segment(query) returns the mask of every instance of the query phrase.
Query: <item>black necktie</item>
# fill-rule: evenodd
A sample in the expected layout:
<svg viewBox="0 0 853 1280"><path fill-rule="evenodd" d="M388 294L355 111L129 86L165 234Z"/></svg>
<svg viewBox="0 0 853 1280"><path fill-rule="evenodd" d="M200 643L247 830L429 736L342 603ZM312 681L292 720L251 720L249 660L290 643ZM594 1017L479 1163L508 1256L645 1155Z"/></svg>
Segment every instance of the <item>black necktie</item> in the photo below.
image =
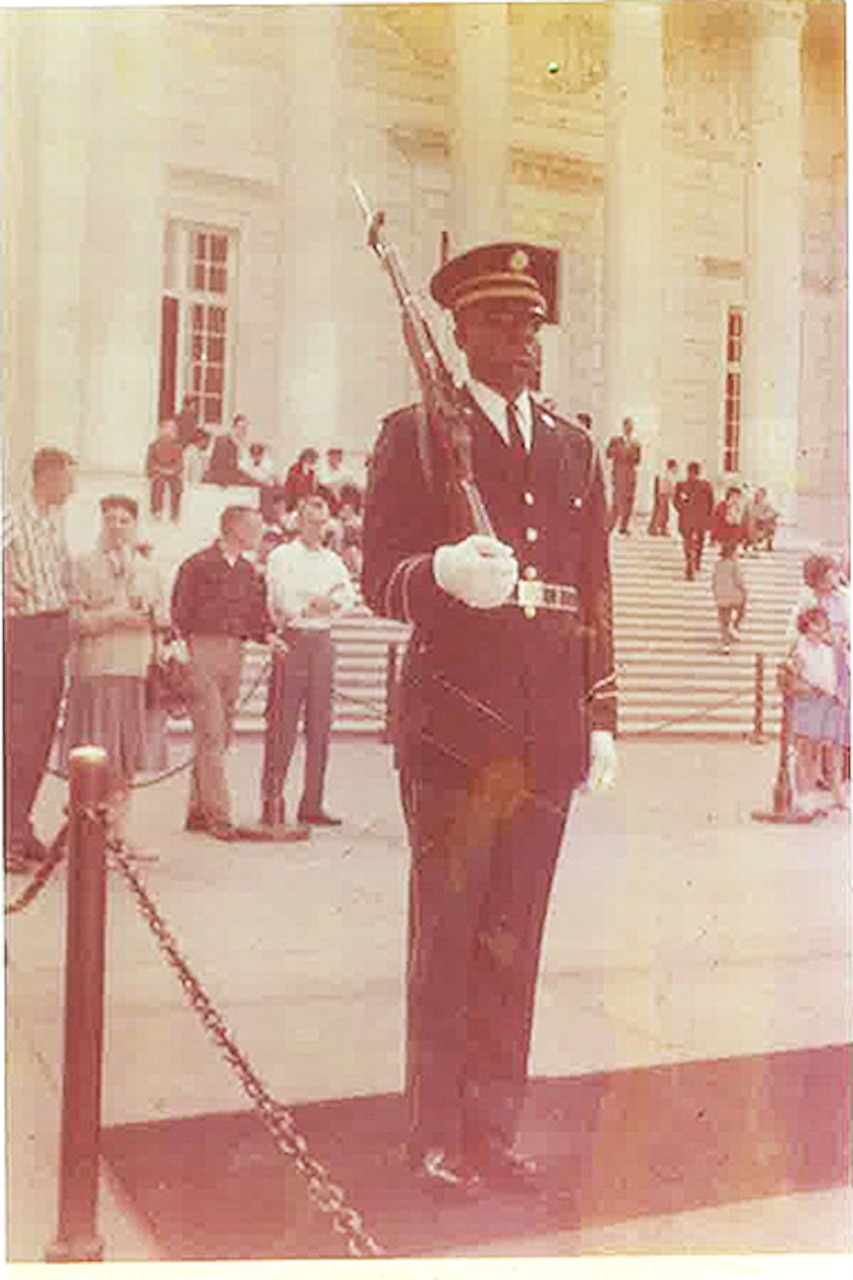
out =
<svg viewBox="0 0 853 1280"><path fill-rule="evenodd" d="M514 461L523 466L527 464L527 449L520 425L517 405L513 402L507 402L506 411L506 416L509 444Z"/></svg>

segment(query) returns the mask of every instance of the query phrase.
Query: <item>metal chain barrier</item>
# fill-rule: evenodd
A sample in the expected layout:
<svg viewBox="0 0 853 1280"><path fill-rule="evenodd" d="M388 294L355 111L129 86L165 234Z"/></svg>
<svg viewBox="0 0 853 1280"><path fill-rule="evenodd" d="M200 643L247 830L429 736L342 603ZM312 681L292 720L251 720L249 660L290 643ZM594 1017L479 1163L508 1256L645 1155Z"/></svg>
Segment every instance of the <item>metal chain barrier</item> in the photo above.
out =
<svg viewBox="0 0 853 1280"><path fill-rule="evenodd" d="M4 915L11 915L21 912L36 899L64 857L67 847L68 822L66 821L58 831L48 851L46 859L41 863L30 881L18 897L5 906Z"/></svg>
<svg viewBox="0 0 853 1280"><path fill-rule="evenodd" d="M726 708L753 696L753 690L743 690L731 697L705 706L689 714L679 717L675 717L662 721L657 724L641 730L632 731L629 737L634 738L656 734L663 729L676 725L689 723L696 720L702 719L707 715Z"/></svg>
<svg viewBox="0 0 853 1280"><path fill-rule="evenodd" d="M293 1160L300 1175L306 1179L309 1197L322 1213L328 1216L333 1230L345 1239L348 1254L353 1257L382 1257L385 1252L365 1228L360 1214L348 1203L345 1191L333 1181L325 1167L309 1153L307 1142L298 1129L291 1113L270 1095L250 1063L232 1038L222 1018L180 952L174 938L128 859L122 844L110 841L111 852L161 950L176 973L193 1009L197 1012L205 1029L237 1077L244 1092L258 1112L263 1123L279 1150Z"/></svg>

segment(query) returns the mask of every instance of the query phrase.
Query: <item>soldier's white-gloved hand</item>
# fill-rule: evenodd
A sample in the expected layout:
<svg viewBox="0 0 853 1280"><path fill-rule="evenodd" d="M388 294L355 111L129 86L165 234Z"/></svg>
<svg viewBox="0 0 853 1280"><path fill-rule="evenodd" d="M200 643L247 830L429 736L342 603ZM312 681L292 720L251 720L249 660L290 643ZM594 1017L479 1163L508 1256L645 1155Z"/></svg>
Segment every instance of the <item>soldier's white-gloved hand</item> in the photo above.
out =
<svg viewBox="0 0 853 1280"><path fill-rule="evenodd" d="M458 543L439 546L433 554L433 574L436 582L444 591L473 608L488 609L500 606L510 598L518 578L518 565L513 549L490 536L473 534Z"/></svg>
<svg viewBox="0 0 853 1280"><path fill-rule="evenodd" d="M587 782L587 789L595 794L611 790L615 784L617 776L617 756L613 734L605 730L592 730L590 738L590 766Z"/></svg>

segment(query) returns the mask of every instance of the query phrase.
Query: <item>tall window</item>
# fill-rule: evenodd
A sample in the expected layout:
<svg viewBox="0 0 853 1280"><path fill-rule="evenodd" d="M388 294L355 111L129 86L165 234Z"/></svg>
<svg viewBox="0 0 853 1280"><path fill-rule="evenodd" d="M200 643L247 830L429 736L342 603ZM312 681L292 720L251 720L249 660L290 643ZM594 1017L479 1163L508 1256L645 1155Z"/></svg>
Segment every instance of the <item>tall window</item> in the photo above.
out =
<svg viewBox="0 0 853 1280"><path fill-rule="evenodd" d="M167 224L164 260L164 294L162 308L160 391L160 417L170 416L186 395L194 396L199 423L207 426L221 424L226 416L230 369L229 356L233 325L232 298L236 265L236 235L228 229L171 221Z"/></svg>
<svg viewBox="0 0 853 1280"><path fill-rule="evenodd" d="M724 407L724 446L723 469L727 472L738 472L740 462L741 407L743 331L744 315L743 308L732 306L727 309L726 326L725 396Z"/></svg>

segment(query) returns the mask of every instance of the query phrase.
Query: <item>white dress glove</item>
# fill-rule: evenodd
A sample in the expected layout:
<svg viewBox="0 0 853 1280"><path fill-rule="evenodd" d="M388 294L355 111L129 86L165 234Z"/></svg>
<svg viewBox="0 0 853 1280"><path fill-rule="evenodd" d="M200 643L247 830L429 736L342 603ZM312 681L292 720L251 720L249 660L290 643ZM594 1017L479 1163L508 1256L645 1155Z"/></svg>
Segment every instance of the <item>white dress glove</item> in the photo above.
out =
<svg viewBox="0 0 853 1280"><path fill-rule="evenodd" d="M510 598L518 578L518 565L513 549L492 537L474 534L457 543L439 546L433 554L433 573L436 583L447 593L473 608L488 609L500 606Z"/></svg>
<svg viewBox="0 0 853 1280"><path fill-rule="evenodd" d="M590 747L591 756L589 774L587 780L587 789L595 794L611 790L615 784L617 775L617 756L613 734L605 730L591 730Z"/></svg>

